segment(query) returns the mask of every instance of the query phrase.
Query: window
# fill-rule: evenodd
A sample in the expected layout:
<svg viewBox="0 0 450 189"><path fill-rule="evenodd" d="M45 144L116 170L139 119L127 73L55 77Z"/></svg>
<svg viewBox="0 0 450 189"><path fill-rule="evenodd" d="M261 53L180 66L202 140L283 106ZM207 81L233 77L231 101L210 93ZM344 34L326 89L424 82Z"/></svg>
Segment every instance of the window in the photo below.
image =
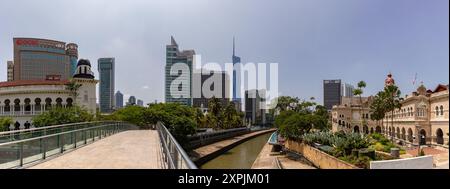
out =
<svg viewBox="0 0 450 189"><path fill-rule="evenodd" d="M440 115L443 116L444 114L444 110L442 104L440 107Z"/></svg>
<svg viewBox="0 0 450 189"><path fill-rule="evenodd" d="M436 116L439 116L439 109L437 105L435 108L435 112Z"/></svg>

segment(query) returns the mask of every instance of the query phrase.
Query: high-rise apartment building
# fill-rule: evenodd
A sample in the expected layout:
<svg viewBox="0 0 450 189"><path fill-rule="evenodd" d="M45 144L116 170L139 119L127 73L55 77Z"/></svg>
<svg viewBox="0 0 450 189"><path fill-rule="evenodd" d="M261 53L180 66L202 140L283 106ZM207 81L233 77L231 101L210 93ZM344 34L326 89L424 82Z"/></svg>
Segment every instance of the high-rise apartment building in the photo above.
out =
<svg viewBox="0 0 450 189"><path fill-rule="evenodd" d="M115 65L115 59L113 58L102 58L98 59L98 67L100 82L99 90L99 94L100 112L107 113L112 112L114 104L114 92L115 78L114 74L115 68L114 63Z"/></svg>
<svg viewBox="0 0 450 189"><path fill-rule="evenodd" d="M165 78L165 102L174 102L179 103L190 106L192 105L192 79L193 57L195 54L195 50L186 50L180 51L178 45L172 36L171 39L171 44L166 46L166 55Z"/></svg>
<svg viewBox="0 0 450 189"><path fill-rule="evenodd" d="M124 95L119 91L117 91L115 95L115 108L118 109L123 108L123 99Z"/></svg>
<svg viewBox="0 0 450 189"><path fill-rule="evenodd" d="M333 105L339 105L341 102L341 80L324 80L323 82L324 106L328 109L326 110L331 110Z"/></svg>
<svg viewBox="0 0 450 189"><path fill-rule="evenodd" d="M50 77L54 78L55 77L62 79L68 79L72 77L75 72L77 62L75 61L78 55L76 44L68 44L67 47L65 42L45 39L29 38L13 38L14 54L14 59L13 80L45 80Z"/></svg>

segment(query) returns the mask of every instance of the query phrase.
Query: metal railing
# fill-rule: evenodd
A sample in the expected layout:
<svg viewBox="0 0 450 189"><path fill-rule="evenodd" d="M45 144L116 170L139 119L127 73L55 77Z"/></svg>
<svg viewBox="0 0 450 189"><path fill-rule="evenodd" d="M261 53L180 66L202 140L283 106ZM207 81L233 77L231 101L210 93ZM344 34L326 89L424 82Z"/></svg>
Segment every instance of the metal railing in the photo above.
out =
<svg viewBox="0 0 450 189"><path fill-rule="evenodd" d="M96 121L94 122L88 122L74 123L57 125L34 128L18 130L7 131L5 132L0 132L0 143L4 143L4 142L20 140L31 138L48 135L48 134L52 134L73 130L91 127L101 125L112 123L116 123L116 121Z"/></svg>
<svg viewBox="0 0 450 189"><path fill-rule="evenodd" d="M24 166L24 165L39 161L55 155L61 154L70 149L75 149L116 133L127 130L134 129L134 125L124 122L109 122L101 124L97 122L95 123L100 125L98 125L54 133L47 133L44 135L18 140L11 141L3 143L0 143L0 168L19 168Z"/></svg>
<svg viewBox="0 0 450 189"><path fill-rule="evenodd" d="M171 135L167 128L159 121L156 126L159 135L161 151L160 157L161 157L163 168L168 169L197 169L197 167L191 160L187 154L182 147L178 143L175 138Z"/></svg>
<svg viewBox="0 0 450 189"><path fill-rule="evenodd" d="M243 128L238 128L222 130L218 131L201 133L198 133L194 135L188 136L189 144L189 148L191 149L206 145L211 144L215 142L230 138L241 135L251 132L251 129L246 127L241 127Z"/></svg>

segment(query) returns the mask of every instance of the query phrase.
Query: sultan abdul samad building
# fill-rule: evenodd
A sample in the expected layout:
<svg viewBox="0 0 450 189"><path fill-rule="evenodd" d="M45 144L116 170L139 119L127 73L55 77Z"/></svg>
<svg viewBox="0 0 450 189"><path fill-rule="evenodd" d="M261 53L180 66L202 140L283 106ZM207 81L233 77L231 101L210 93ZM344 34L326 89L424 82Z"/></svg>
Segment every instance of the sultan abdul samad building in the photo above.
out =
<svg viewBox="0 0 450 189"><path fill-rule="evenodd" d="M93 74L89 60L81 59L78 62L78 46L73 43L67 44L64 42L54 40L33 38L13 38L14 54L14 61L8 61L8 81L4 82L0 82L0 117L10 117L13 123L10 125L2 125L0 130L12 130L25 129L33 127L32 118L54 107L70 107L76 104L92 113L96 113L96 84L98 83ZM76 91L70 90L67 85L73 82L82 86Z"/></svg>
<svg viewBox="0 0 450 189"><path fill-rule="evenodd" d="M431 89L427 89L423 84L410 94L405 96L403 101L401 101L402 107L394 112L393 121L390 113L387 113L384 120L376 122L370 119L370 104L374 97L364 97L361 104L359 98L353 97L343 97L340 105L333 106L332 111L332 128L333 132L341 131L350 132L362 132L366 134L376 132L381 133L396 141L401 141L405 144L415 144L439 146L448 148L449 136L449 92L448 85L439 85ZM389 85L396 84L390 73L385 81L385 85ZM363 115L366 121L366 125L361 126L362 120ZM360 114L362 105L362 117Z"/></svg>

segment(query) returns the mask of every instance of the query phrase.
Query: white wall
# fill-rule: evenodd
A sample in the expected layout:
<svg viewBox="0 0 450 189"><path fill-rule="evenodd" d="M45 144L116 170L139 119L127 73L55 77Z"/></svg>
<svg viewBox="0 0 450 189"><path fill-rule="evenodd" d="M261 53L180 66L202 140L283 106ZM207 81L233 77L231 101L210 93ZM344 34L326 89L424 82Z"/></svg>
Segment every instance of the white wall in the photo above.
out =
<svg viewBox="0 0 450 189"><path fill-rule="evenodd" d="M391 160L375 161L371 161L370 164L370 169L432 169L433 167L433 157L430 155L426 156L424 156L411 158L401 159Z"/></svg>

